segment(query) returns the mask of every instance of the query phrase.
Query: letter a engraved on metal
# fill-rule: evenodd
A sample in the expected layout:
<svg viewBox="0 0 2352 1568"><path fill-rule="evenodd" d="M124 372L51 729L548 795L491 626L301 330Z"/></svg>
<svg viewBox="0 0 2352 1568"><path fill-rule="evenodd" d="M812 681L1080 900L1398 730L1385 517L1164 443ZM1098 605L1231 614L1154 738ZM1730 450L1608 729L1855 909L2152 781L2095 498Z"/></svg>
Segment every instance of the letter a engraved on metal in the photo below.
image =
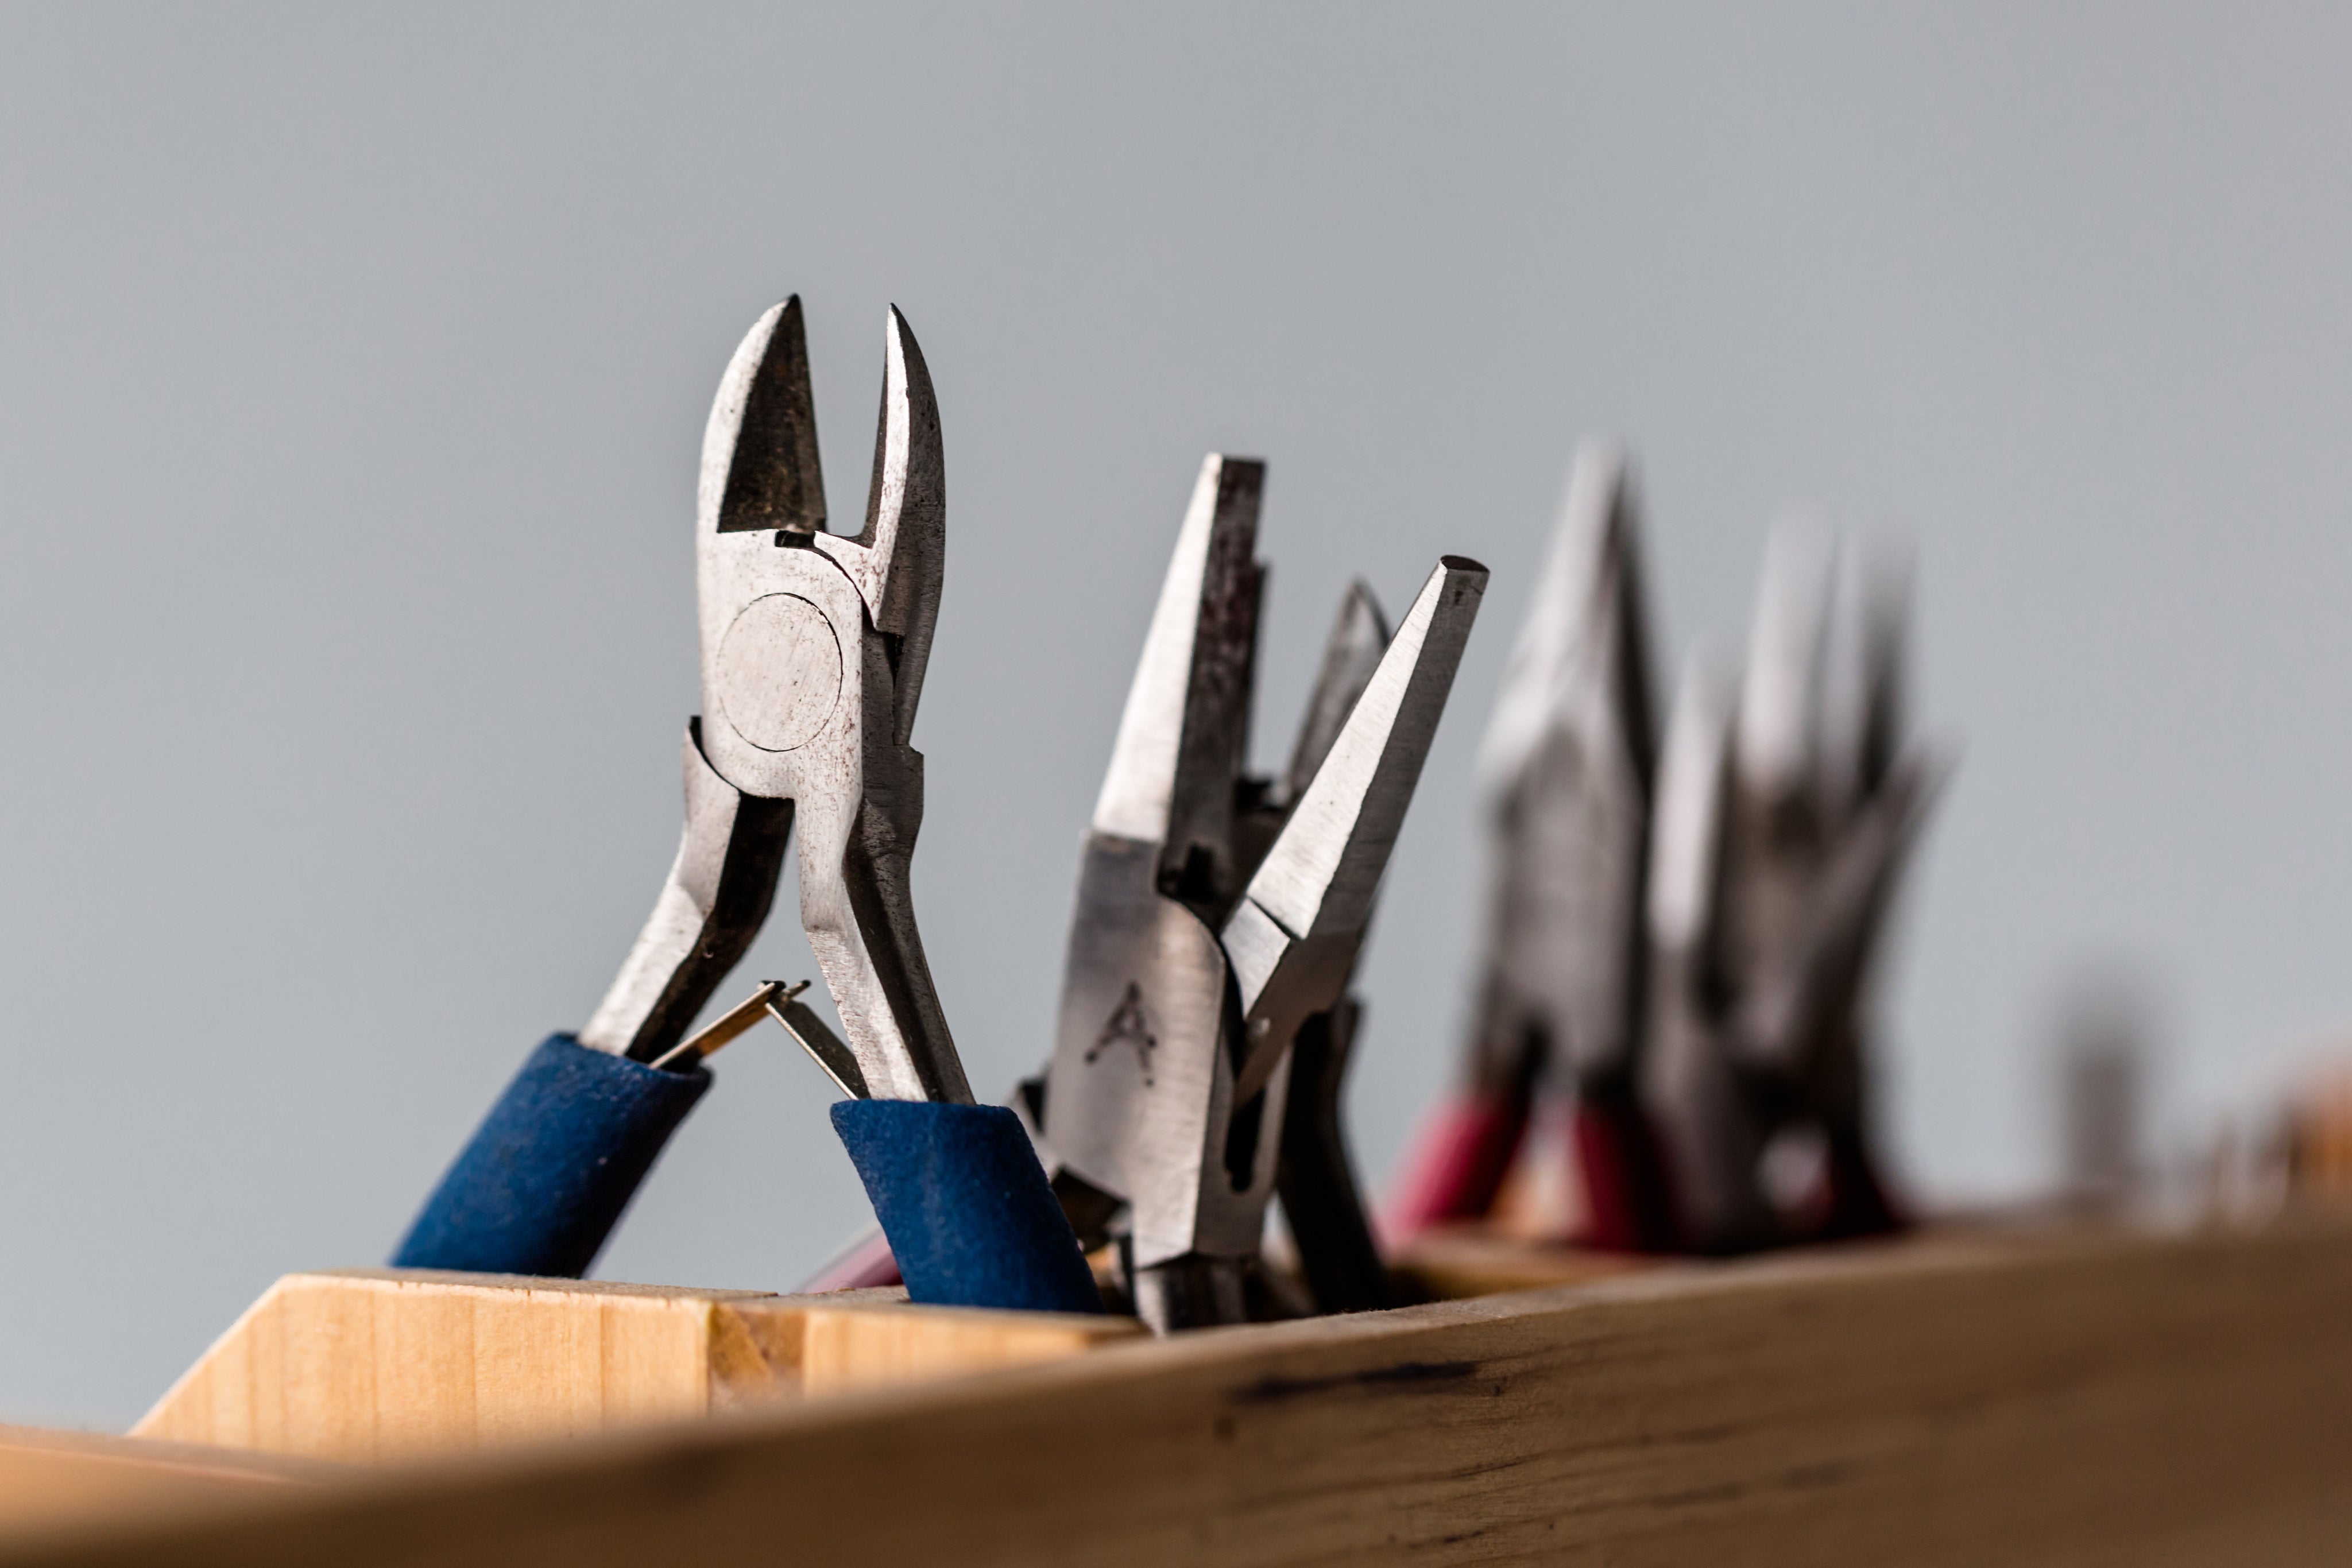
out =
<svg viewBox="0 0 2352 1568"><path fill-rule="evenodd" d="M1107 1051L1122 1040L1134 1043L1144 1085L1151 1086L1150 1054L1158 1042L1148 1021L1139 984L1130 980L1116 1009L1084 1059L1089 1065L1095 1061Z"/></svg>

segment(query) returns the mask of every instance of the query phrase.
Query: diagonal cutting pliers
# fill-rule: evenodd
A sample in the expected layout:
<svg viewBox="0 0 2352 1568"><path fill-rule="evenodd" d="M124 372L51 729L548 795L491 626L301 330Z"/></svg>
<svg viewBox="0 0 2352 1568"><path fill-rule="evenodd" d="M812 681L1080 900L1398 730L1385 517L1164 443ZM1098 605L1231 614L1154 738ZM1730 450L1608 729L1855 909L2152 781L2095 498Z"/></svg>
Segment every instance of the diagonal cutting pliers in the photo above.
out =
<svg viewBox="0 0 2352 1568"><path fill-rule="evenodd" d="M394 1261L409 1265L564 1275L583 1271L667 1138L710 1081L696 1055L673 1051L765 922L796 830L803 924L842 1019L846 1056L866 1097L835 1107L834 1123L858 1166L917 1299L1087 1309L1097 1304L1082 1260L1013 1113L974 1104L929 970L911 902L908 870L923 812L922 758L910 745L944 576L944 465L938 405L920 349L895 307L887 317L882 401L865 527L855 538L828 533L801 308L796 297L761 317L727 366L706 430L695 524L702 712L688 725L682 753L687 815L679 850L646 925L585 1029L544 1042L428 1203Z"/></svg>

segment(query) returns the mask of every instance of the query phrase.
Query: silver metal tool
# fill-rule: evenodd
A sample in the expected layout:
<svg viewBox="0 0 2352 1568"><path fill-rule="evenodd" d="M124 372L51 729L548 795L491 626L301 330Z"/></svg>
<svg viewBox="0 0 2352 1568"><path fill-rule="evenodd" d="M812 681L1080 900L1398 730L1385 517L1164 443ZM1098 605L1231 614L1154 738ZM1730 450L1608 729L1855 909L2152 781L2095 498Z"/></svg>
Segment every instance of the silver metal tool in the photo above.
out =
<svg viewBox="0 0 2352 1568"><path fill-rule="evenodd" d="M1150 1094L1128 1165L1142 1176L1129 1182L1133 1281L1138 1311L1158 1325L1235 1320L1241 1262L1255 1255L1276 1172L1276 1135L1283 1122L1290 1045L1302 1027L1341 1005L1369 923L1375 894L1442 711L1487 576L1475 562L1446 557L1416 596L1332 747L1218 934L1235 988L1215 1040L1184 1040L1190 1086L1208 1089L1207 1117L1196 1124L1171 1094Z"/></svg>
<svg viewBox="0 0 2352 1568"><path fill-rule="evenodd" d="M1645 921L1650 949L1647 1028L1640 1066L1643 1099L1664 1144L1684 1237L1721 1250L1764 1245L1776 1237L1778 1224L1757 1176L1768 1128L1748 1112L1721 1005L1727 990L1722 947L1722 870L1734 700L1721 674L1703 651L1687 660L1675 695L1658 771Z"/></svg>
<svg viewBox="0 0 2352 1568"><path fill-rule="evenodd" d="M1580 1239L1601 1246L1653 1251L1671 1245L1672 1222L1654 1145L1637 1103L1633 1068L1643 1030L1645 948L1640 915L1647 870L1656 722L1639 553L1639 507L1629 455L1615 441L1588 440L1578 452L1558 527L1506 670L1479 760L1489 865L1486 952L1463 1084L1426 1122L1392 1201L1390 1223L1402 1234L1488 1215L1526 1144L1540 1087L1548 1080L1573 1101L1572 1144L1585 1214Z"/></svg>
<svg viewBox="0 0 2352 1568"><path fill-rule="evenodd" d="M1590 442L1578 455L1555 541L1506 673L1479 761L1490 826L1490 935L1474 1048L1475 1078L1496 1089L1532 1078L1535 1060L1553 1055L1576 1084L1601 1085L1628 1076L1640 1030L1642 958L1640 926L1656 734L1656 711L1638 555L1639 508L1628 456L1615 443Z"/></svg>
<svg viewBox="0 0 2352 1568"><path fill-rule="evenodd" d="M1262 465L1213 455L1204 463L1148 634L1085 849L1055 1056L1037 1107L1043 1140L1063 1173L1125 1208L1123 1243L1139 1312L1160 1329L1244 1318L1244 1272L1257 1252L1283 1126L1288 1048L1303 1023L1340 1005L1379 882L1451 681L1486 575L1474 562L1442 562L1354 701L1348 700L1378 614L1346 604L1288 779L1278 791L1244 780L1260 567L1253 556ZM1269 819L1280 825L1260 859L1250 843ZM1302 783L1300 774L1328 733L1328 751Z"/></svg>
<svg viewBox="0 0 2352 1568"><path fill-rule="evenodd" d="M1899 745L1899 656L1908 574L1851 539L1841 551L1827 529L1802 518L1777 528L1769 542L1747 670L1737 699L1696 660L1680 694L1661 769L1648 908L1653 972L1651 1026L1642 1072L1645 1102L1665 1145L1687 1241L1706 1251L1766 1246L1791 1233L1789 1205L1767 1189L1766 1161L1777 1140L1800 1133L1822 1145L1821 1214L1803 1222L1804 1234L1859 1234L1895 1223L1866 1140L1864 1017L1868 977L1895 882L1945 771L1929 755Z"/></svg>
<svg viewBox="0 0 2352 1568"><path fill-rule="evenodd" d="M1250 838L1272 839L1239 831L1263 567L1254 551L1265 465L1213 453L1202 462L1154 609L1084 845L1054 1054L1045 1079L1020 1095L1073 1227L1089 1249L1107 1241L1130 1191L1122 1154L1139 1115L1134 1098L1153 1089L1164 1075L1162 1040L1175 1033L1214 1039L1222 1026L1225 969L1213 929L1251 869Z"/></svg>
<svg viewBox="0 0 2352 1568"><path fill-rule="evenodd" d="M876 1098L970 1103L971 1097L928 970L908 889L908 865L922 817L922 757L909 744L941 588L944 549L944 476L939 414L923 358L901 314L887 313L881 413L865 528L855 538L828 533L800 304L796 297L761 316L740 346L722 380L706 431L696 525L703 712L688 724L683 752L687 819L680 849L648 923L581 1038L583 1045L648 1061L665 1059L755 936L772 904L789 835L798 829L802 920L842 1019L856 1082Z"/></svg>

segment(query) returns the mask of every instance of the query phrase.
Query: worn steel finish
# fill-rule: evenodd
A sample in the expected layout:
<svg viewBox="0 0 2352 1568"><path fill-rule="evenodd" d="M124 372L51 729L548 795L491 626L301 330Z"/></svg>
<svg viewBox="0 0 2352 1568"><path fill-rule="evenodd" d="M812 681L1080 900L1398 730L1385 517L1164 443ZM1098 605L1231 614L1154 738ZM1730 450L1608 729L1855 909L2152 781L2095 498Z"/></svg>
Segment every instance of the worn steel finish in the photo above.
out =
<svg viewBox="0 0 2352 1568"><path fill-rule="evenodd" d="M1264 465L1213 453L1203 461L1162 583L1084 845L1055 1043L1038 1117L1050 1165L1122 1203L1139 1189L1129 1161L1143 1139L1147 1107L1196 1147L1209 1140L1213 1092L1202 1053L1163 1050L1166 1040L1220 1038L1227 988L1226 964L1212 924L1242 880L1234 832L1250 705L1247 685L1262 570L1254 555Z"/></svg>
<svg viewBox="0 0 2352 1568"><path fill-rule="evenodd" d="M581 1038L584 1044L648 1061L664 1056L751 943L772 902L788 835L798 825L802 920L840 1013L859 1082L877 1098L971 1100L928 970L908 889L908 866L922 816L922 757L909 744L937 612L944 556L944 472L938 409L919 348L896 308L887 316L883 396L865 528L854 538L827 534L800 304L795 298L762 315L739 348L723 378L707 426L696 522L703 714L689 727L686 758L688 815L680 852L646 927Z"/></svg>
<svg viewBox="0 0 2352 1568"><path fill-rule="evenodd" d="M1045 1079L1023 1091L1042 1151L1076 1226L1091 1239L1118 1237L1138 1312L1161 1329L1241 1317L1282 1145L1287 1048L1306 1020L1341 1005L1378 880L1444 701L1485 573L1465 561L1442 565L1400 644L1391 643L1369 590L1356 583L1343 599L1285 776L1270 781L1244 776L1263 568L1254 555L1263 465L1213 454L1203 463L1157 602L1083 852L1055 1052ZM1326 1186L1353 1195L1352 1174L1341 1170ZM1336 1139L1299 1158L1345 1155Z"/></svg>
<svg viewBox="0 0 2352 1568"><path fill-rule="evenodd" d="M1170 1288L1151 1277L1220 1281L1256 1253L1277 1171L1288 1084L1289 1048L1303 1026L1341 1006L1386 864L1441 714L1486 579L1476 563L1447 557L1416 598L1326 757L1217 936L1233 983L1219 998L1218 1028L1212 1033L1171 1034L1160 1050L1166 1071L1129 1101L1119 1191L1131 1206L1129 1246L1139 1312L1163 1311L1160 1328L1189 1326L1188 1312L1223 1309L1224 1289ZM1049 1092L1049 1118L1060 1113Z"/></svg>
<svg viewBox="0 0 2352 1568"><path fill-rule="evenodd" d="M1260 461L1212 454L1202 463L1139 662L1090 827L1090 837L1155 844L1153 885L1198 908L1212 910L1231 900L1247 873L1236 862L1234 826L1246 753L1263 568L1254 553L1265 468Z"/></svg>
<svg viewBox="0 0 2352 1568"><path fill-rule="evenodd" d="M1221 937L1235 975L1246 1040L1235 1092L1245 1100L1264 1086L1303 1021L1339 1004L1368 927L1377 892L1438 724L1486 583L1487 570L1475 560L1443 557L1403 618L1330 748L1224 925Z"/></svg>

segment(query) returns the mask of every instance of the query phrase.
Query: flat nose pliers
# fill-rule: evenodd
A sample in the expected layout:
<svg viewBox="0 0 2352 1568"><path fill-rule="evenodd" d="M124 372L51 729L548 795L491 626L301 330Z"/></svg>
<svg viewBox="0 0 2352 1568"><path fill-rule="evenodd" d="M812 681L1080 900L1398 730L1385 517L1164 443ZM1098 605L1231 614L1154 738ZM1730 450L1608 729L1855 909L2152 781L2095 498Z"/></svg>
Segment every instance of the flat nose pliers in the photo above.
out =
<svg viewBox="0 0 2352 1568"><path fill-rule="evenodd" d="M1486 579L1475 561L1443 559L1391 638L1360 589L1346 599L1287 776L1276 782L1244 774L1261 571L1254 548L1263 465L1213 454L1204 464L1162 585L1084 847L1054 1059L1031 1098L1067 1207L1099 1237L1118 1236L1137 1312L1160 1330L1243 1320L1268 1203L1281 1184L1311 1280L1328 1259L1318 1288L1359 1288L1379 1268L1336 1134L1335 1092L1352 1018L1346 993L1381 878L1432 738ZM1294 1046L1308 1040L1320 1113L1286 1116Z"/></svg>

